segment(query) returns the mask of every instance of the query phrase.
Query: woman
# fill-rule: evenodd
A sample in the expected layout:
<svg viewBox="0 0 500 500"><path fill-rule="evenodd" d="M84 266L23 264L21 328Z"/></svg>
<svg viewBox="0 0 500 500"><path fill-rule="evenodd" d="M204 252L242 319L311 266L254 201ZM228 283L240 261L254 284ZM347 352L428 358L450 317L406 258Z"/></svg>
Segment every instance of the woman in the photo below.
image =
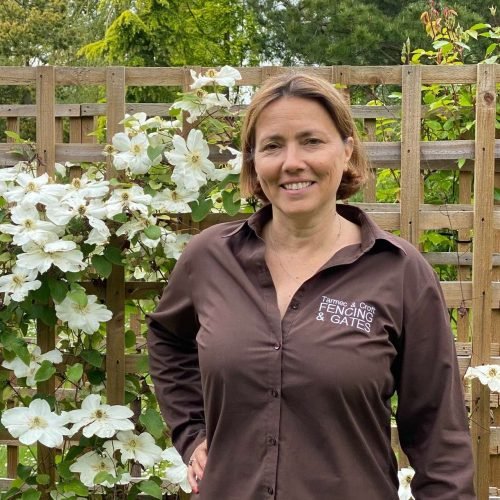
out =
<svg viewBox="0 0 500 500"><path fill-rule="evenodd" d="M246 195L257 195L266 205L245 222L237 221L214 226L193 239L177 264L156 312L151 315L148 337L151 371L162 411L172 431L172 440L188 465L190 484L202 500L255 500L271 498L282 500L397 500L397 466L390 442L391 396L398 394L397 420L401 443L416 472L412 485L415 499L468 500L475 498L472 483L473 466L461 385L447 313L436 275L411 244L379 229L364 212L354 207L335 203L356 193L365 178L366 162L348 105L328 82L302 74L287 74L267 80L248 108L242 135L243 154L242 187Z"/></svg>

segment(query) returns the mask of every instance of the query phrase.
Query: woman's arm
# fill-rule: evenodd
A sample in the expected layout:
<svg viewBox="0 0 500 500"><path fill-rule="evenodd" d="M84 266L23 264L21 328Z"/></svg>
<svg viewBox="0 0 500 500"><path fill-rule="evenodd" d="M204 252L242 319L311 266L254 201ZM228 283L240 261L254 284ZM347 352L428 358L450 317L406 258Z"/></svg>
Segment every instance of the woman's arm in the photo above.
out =
<svg viewBox="0 0 500 500"><path fill-rule="evenodd" d="M475 500L473 484L473 460L467 419L463 397L462 381L459 373L453 337L449 323L448 314L437 276L433 273L416 293L412 304L406 304L403 335L399 362L397 423L401 445L416 472L412 484L412 490L416 500L438 499L443 500Z"/></svg>
<svg viewBox="0 0 500 500"><path fill-rule="evenodd" d="M199 326L191 292L192 282L190 274L188 246L177 263L155 312L149 315L149 329L147 339L151 376L153 380L158 401L163 415L172 433L172 441L186 464L191 457L195 448L205 439L205 426L203 400L196 337Z"/></svg>

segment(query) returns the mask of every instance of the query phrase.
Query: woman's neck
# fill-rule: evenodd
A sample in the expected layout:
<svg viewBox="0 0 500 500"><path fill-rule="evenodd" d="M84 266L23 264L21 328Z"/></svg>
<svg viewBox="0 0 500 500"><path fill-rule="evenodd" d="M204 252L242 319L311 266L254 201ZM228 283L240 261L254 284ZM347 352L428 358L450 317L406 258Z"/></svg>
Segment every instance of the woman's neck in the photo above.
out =
<svg viewBox="0 0 500 500"><path fill-rule="evenodd" d="M273 210L273 218L267 228L267 236L271 239L271 243L278 248L287 251L303 250L307 248L319 249L325 246L330 248L338 242L342 232L343 218L334 210L330 211L327 215L321 218L309 219L285 217L278 211Z"/></svg>

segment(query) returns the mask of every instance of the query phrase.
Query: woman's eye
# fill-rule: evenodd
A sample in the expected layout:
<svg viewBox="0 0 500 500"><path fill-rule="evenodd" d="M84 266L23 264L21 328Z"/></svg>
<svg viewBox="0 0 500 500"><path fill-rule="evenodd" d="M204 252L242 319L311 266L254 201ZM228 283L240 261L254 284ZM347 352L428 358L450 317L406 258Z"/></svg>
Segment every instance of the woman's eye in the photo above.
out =
<svg viewBox="0 0 500 500"><path fill-rule="evenodd" d="M312 137L305 139L305 144L310 145L317 145L321 143L322 142L320 139Z"/></svg>
<svg viewBox="0 0 500 500"><path fill-rule="evenodd" d="M279 144L275 143L267 143L269 144L265 144L262 148L263 151L271 151L276 150L279 148Z"/></svg>

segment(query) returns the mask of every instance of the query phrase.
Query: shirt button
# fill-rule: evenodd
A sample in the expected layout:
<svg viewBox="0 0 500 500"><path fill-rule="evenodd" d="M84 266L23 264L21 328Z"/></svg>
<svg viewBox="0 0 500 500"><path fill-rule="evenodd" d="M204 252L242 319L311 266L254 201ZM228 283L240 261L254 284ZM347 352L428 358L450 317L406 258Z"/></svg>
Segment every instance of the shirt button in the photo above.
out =
<svg viewBox="0 0 500 500"><path fill-rule="evenodd" d="M275 398L277 398L279 396L279 392L275 389L271 389L271 395Z"/></svg>
<svg viewBox="0 0 500 500"><path fill-rule="evenodd" d="M291 305L291 309L293 310L297 310L299 306L298 303L294 302Z"/></svg>
<svg viewBox="0 0 500 500"><path fill-rule="evenodd" d="M281 345L280 343L276 343L274 346L275 351L276 350L280 350L281 346Z"/></svg>
<svg viewBox="0 0 500 500"><path fill-rule="evenodd" d="M272 487L269 487L268 486L267 491L269 495L273 495L274 493L274 491Z"/></svg>
<svg viewBox="0 0 500 500"><path fill-rule="evenodd" d="M277 442L275 438L270 436L269 438L268 436L268 444L272 446L274 446L278 443Z"/></svg>

